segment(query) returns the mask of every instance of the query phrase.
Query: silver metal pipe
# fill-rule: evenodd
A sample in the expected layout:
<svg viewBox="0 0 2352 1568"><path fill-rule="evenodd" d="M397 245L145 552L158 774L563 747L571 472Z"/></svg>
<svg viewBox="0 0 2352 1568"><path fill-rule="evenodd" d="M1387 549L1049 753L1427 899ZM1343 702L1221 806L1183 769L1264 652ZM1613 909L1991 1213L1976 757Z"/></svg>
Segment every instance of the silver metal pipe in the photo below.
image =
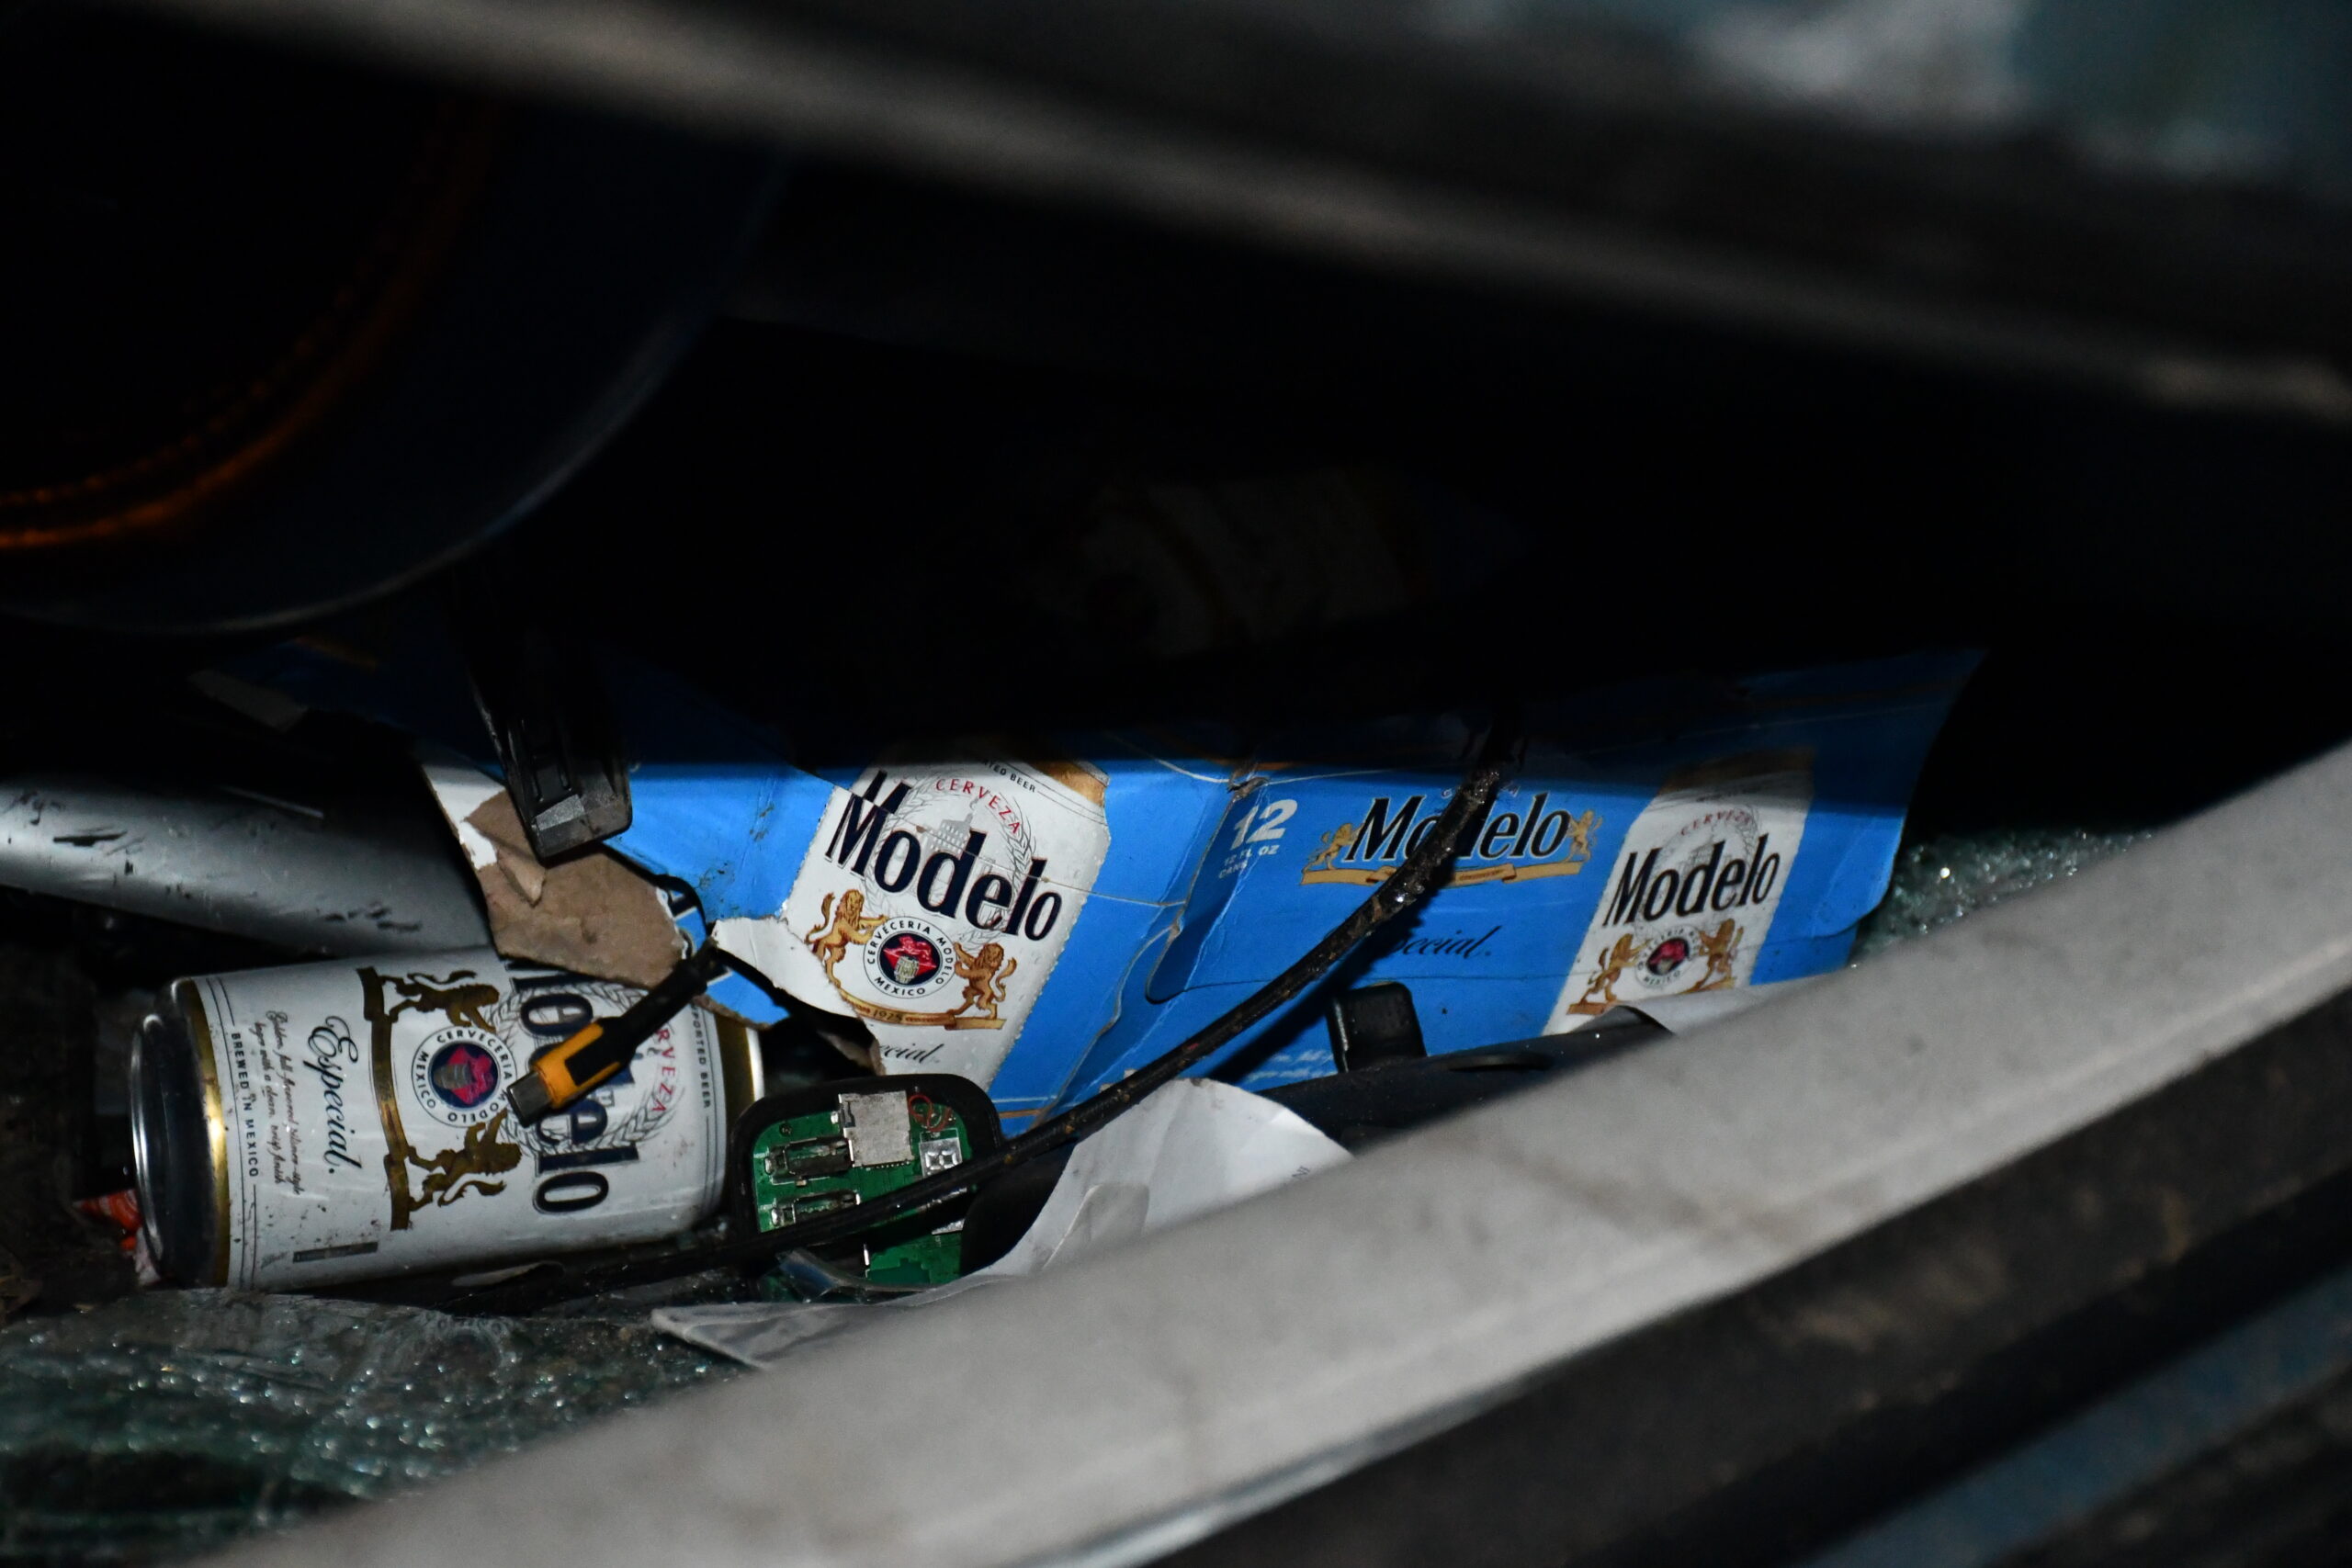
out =
<svg viewBox="0 0 2352 1568"><path fill-rule="evenodd" d="M71 774L27 773L0 780L0 885L334 955L435 951L488 945L489 934L475 885L441 824L424 814L335 802L315 805L211 787L125 784Z"/></svg>

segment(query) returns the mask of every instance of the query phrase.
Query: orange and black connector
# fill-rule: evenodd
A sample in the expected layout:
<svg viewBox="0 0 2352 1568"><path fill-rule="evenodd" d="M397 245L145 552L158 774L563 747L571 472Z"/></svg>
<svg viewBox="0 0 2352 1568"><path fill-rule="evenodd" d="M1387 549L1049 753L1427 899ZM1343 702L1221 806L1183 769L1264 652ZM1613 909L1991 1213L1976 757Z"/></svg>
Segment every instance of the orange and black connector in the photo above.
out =
<svg viewBox="0 0 2352 1568"><path fill-rule="evenodd" d="M714 945L707 943L617 1018L592 1022L536 1059L529 1072L518 1078L507 1095L510 1108L526 1126L567 1107L626 1067L643 1043L725 972L726 961Z"/></svg>

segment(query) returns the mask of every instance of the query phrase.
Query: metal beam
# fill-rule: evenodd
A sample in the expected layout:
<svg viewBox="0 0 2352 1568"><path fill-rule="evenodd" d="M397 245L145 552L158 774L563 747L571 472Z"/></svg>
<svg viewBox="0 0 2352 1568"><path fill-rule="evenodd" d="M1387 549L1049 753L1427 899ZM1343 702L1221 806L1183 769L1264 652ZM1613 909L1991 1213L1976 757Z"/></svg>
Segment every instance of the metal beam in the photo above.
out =
<svg viewBox="0 0 2352 1568"><path fill-rule="evenodd" d="M1532 51L1507 35L1457 39L1398 6L1351 16L1296 4L1010 0L980 8L942 0L147 0L154 8L404 64L494 89L554 95L787 147L1131 216L1392 274L1646 314L1970 370L2021 373L2169 404L2352 423L2352 388L2330 357L2345 348L2343 217L2289 191L2225 197L2183 182L2135 179L2015 134L1899 136L1727 102L1657 39L1639 51L1597 28Z"/></svg>

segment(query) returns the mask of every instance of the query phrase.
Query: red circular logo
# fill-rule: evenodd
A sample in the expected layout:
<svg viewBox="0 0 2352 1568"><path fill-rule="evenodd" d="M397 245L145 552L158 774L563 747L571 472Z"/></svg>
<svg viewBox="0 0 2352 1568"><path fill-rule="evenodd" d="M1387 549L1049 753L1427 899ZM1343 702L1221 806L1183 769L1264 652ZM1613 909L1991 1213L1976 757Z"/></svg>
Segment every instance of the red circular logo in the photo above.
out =
<svg viewBox="0 0 2352 1568"><path fill-rule="evenodd" d="M427 1077L436 1094L455 1109L469 1110L481 1105L495 1092L501 1076L498 1063L487 1050L471 1041L459 1040L446 1045L432 1055Z"/></svg>
<svg viewBox="0 0 2352 1568"><path fill-rule="evenodd" d="M1645 966L1652 976L1661 977L1670 975L1686 962L1690 954L1690 945L1685 938L1675 936L1662 941L1651 952L1645 962Z"/></svg>
<svg viewBox="0 0 2352 1568"><path fill-rule="evenodd" d="M901 986L918 986L942 965L942 955L937 945L928 938L913 931L899 931L880 949L880 959L893 981Z"/></svg>

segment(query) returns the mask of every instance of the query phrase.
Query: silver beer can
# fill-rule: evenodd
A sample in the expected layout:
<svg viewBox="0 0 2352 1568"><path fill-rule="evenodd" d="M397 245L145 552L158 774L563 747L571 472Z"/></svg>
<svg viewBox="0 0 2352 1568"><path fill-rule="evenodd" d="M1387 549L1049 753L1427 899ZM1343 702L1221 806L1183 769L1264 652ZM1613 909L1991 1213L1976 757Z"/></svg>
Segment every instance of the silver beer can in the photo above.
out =
<svg viewBox="0 0 2352 1568"><path fill-rule="evenodd" d="M298 1289L473 1263L514 1263L569 1250L662 1238L705 1220L722 1203L729 1127L762 1092L759 1055L750 1031L694 1006L682 1010L640 1049L628 1069L565 1111L526 1129L506 1106L506 1089L535 1058L592 1021L617 1016L643 992L500 956L488 949L198 976L175 983L167 1007L143 1023L131 1061L133 1143L146 1239L167 1280L243 1289Z"/></svg>

